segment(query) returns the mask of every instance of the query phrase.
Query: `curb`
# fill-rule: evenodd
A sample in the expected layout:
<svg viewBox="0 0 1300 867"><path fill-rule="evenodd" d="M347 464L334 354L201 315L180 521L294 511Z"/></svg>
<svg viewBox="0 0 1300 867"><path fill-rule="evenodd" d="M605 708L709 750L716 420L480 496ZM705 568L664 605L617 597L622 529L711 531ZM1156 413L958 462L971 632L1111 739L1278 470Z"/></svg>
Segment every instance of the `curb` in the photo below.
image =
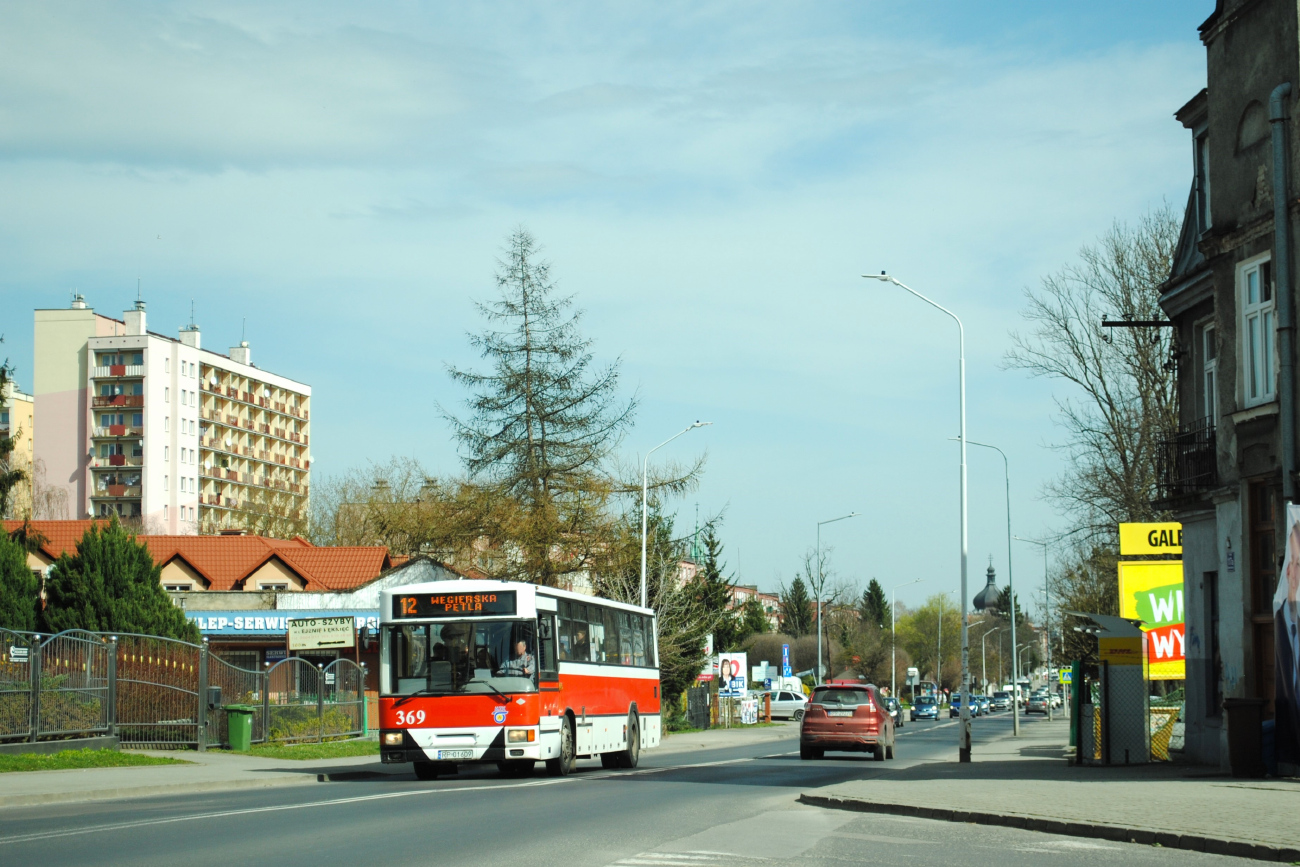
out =
<svg viewBox="0 0 1300 867"><path fill-rule="evenodd" d="M1265 861L1290 863L1300 860L1300 848L1198 835L1156 831L1150 829L1037 817L1029 815L935 808L810 794L799 795L798 802L812 806L850 811L882 813L961 823L970 823L1011 827L1046 833L1148 845Z"/></svg>
<svg viewBox="0 0 1300 867"><path fill-rule="evenodd" d="M0 809L93 801L134 799L168 795L218 792L251 789L273 788L317 783L317 777L313 774L302 774L300 778L215 781L200 783L136 786L72 792L56 792L28 795L0 796Z"/></svg>

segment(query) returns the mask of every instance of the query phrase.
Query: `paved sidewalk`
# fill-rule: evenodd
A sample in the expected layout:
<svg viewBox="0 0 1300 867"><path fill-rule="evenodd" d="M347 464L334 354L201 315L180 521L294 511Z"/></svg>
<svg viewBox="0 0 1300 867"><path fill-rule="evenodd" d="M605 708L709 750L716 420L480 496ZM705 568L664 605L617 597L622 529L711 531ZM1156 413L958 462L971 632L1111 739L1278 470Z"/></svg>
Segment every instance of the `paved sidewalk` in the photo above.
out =
<svg viewBox="0 0 1300 867"><path fill-rule="evenodd" d="M804 793L799 800L817 806L1019 827L1054 833L1142 843L1282 862L1300 861L1300 783L1287 780L1238 780L1209 768L1166 763L1129 767L1078 767L1067 764L1068 723L1043 721L1023 728L1021 737L974 742L972 763L922 762L865 779Z"/></svg>
<svg viewBox="0 0 1300 867"><path fill-rule="evenodd" d="M314 784L324 775L335 781L388 775L410 777L411 765L383 765L377 756L320 760L281 760L217 751L202 752L179 751L140 751L149 754L179 759L190 764L5 773L0 775L0 808L71 802L117 799ZM671 735L642 756L671 755L706 749L736 747L788 738L798 731L795 723L766 727L710 730L705 732Z"/></svg>

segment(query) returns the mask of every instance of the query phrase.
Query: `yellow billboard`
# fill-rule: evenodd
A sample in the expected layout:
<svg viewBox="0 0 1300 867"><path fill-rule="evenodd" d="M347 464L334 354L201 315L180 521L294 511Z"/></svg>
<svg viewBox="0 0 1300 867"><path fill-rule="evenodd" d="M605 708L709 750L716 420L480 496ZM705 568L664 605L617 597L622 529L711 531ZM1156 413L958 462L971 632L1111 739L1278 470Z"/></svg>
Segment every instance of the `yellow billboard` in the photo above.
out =
<svg viewBox="0 0 1300 867"><path fill-rule="evenodd" d="M1184 610L1183 566L1181 561L1122 561L1118 563L1119 581L1120 615L1125 618L1142 620L1149 654L1149 678L1156 680L1185 679Z"/></svg>
<svg viewBox="0 0 1300 867"><path fill-rule="evenodd" d="M1124 556L1147 556L1159 554L1182 554L1182 525L1176 521L1166 523L1119 523L1120 554Z"/></svg>

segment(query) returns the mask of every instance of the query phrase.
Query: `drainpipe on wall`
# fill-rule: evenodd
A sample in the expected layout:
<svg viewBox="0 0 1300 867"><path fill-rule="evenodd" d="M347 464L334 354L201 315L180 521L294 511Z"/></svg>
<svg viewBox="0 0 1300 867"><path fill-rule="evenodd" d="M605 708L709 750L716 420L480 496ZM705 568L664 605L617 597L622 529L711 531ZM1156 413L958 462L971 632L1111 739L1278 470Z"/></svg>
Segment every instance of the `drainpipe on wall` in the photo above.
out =
<svg viewBox="0 0 1300 867"><path fill-rule="evenodd" d="M1269 104L1273 151L1273 193L1275 237L1274 250L1277 297L1279 369L1278 383L1283 487L1283 498L1286 503L1295 503L1295 467L1296 459L1295 436L1294 288L1291 276L1291 245L1290 241L1288 181L1289 149L1287 135L1287 103L1293 87L1289 82L1283 82L1272 91Z"/></svg>

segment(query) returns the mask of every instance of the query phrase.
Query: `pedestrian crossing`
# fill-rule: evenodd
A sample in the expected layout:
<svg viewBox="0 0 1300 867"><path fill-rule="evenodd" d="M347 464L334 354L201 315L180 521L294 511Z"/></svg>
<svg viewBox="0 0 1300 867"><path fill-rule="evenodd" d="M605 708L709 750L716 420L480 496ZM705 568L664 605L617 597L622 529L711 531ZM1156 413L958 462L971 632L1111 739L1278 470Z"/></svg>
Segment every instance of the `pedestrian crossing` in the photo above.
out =
<svg viewBox="0 0 1300 867"><path fill-rule="evenodd" d="M728 867L728 865L758 865L771 863L769 859L722 852L696 850L685 852L644 852L613 862L611 867Z"/></svg>

